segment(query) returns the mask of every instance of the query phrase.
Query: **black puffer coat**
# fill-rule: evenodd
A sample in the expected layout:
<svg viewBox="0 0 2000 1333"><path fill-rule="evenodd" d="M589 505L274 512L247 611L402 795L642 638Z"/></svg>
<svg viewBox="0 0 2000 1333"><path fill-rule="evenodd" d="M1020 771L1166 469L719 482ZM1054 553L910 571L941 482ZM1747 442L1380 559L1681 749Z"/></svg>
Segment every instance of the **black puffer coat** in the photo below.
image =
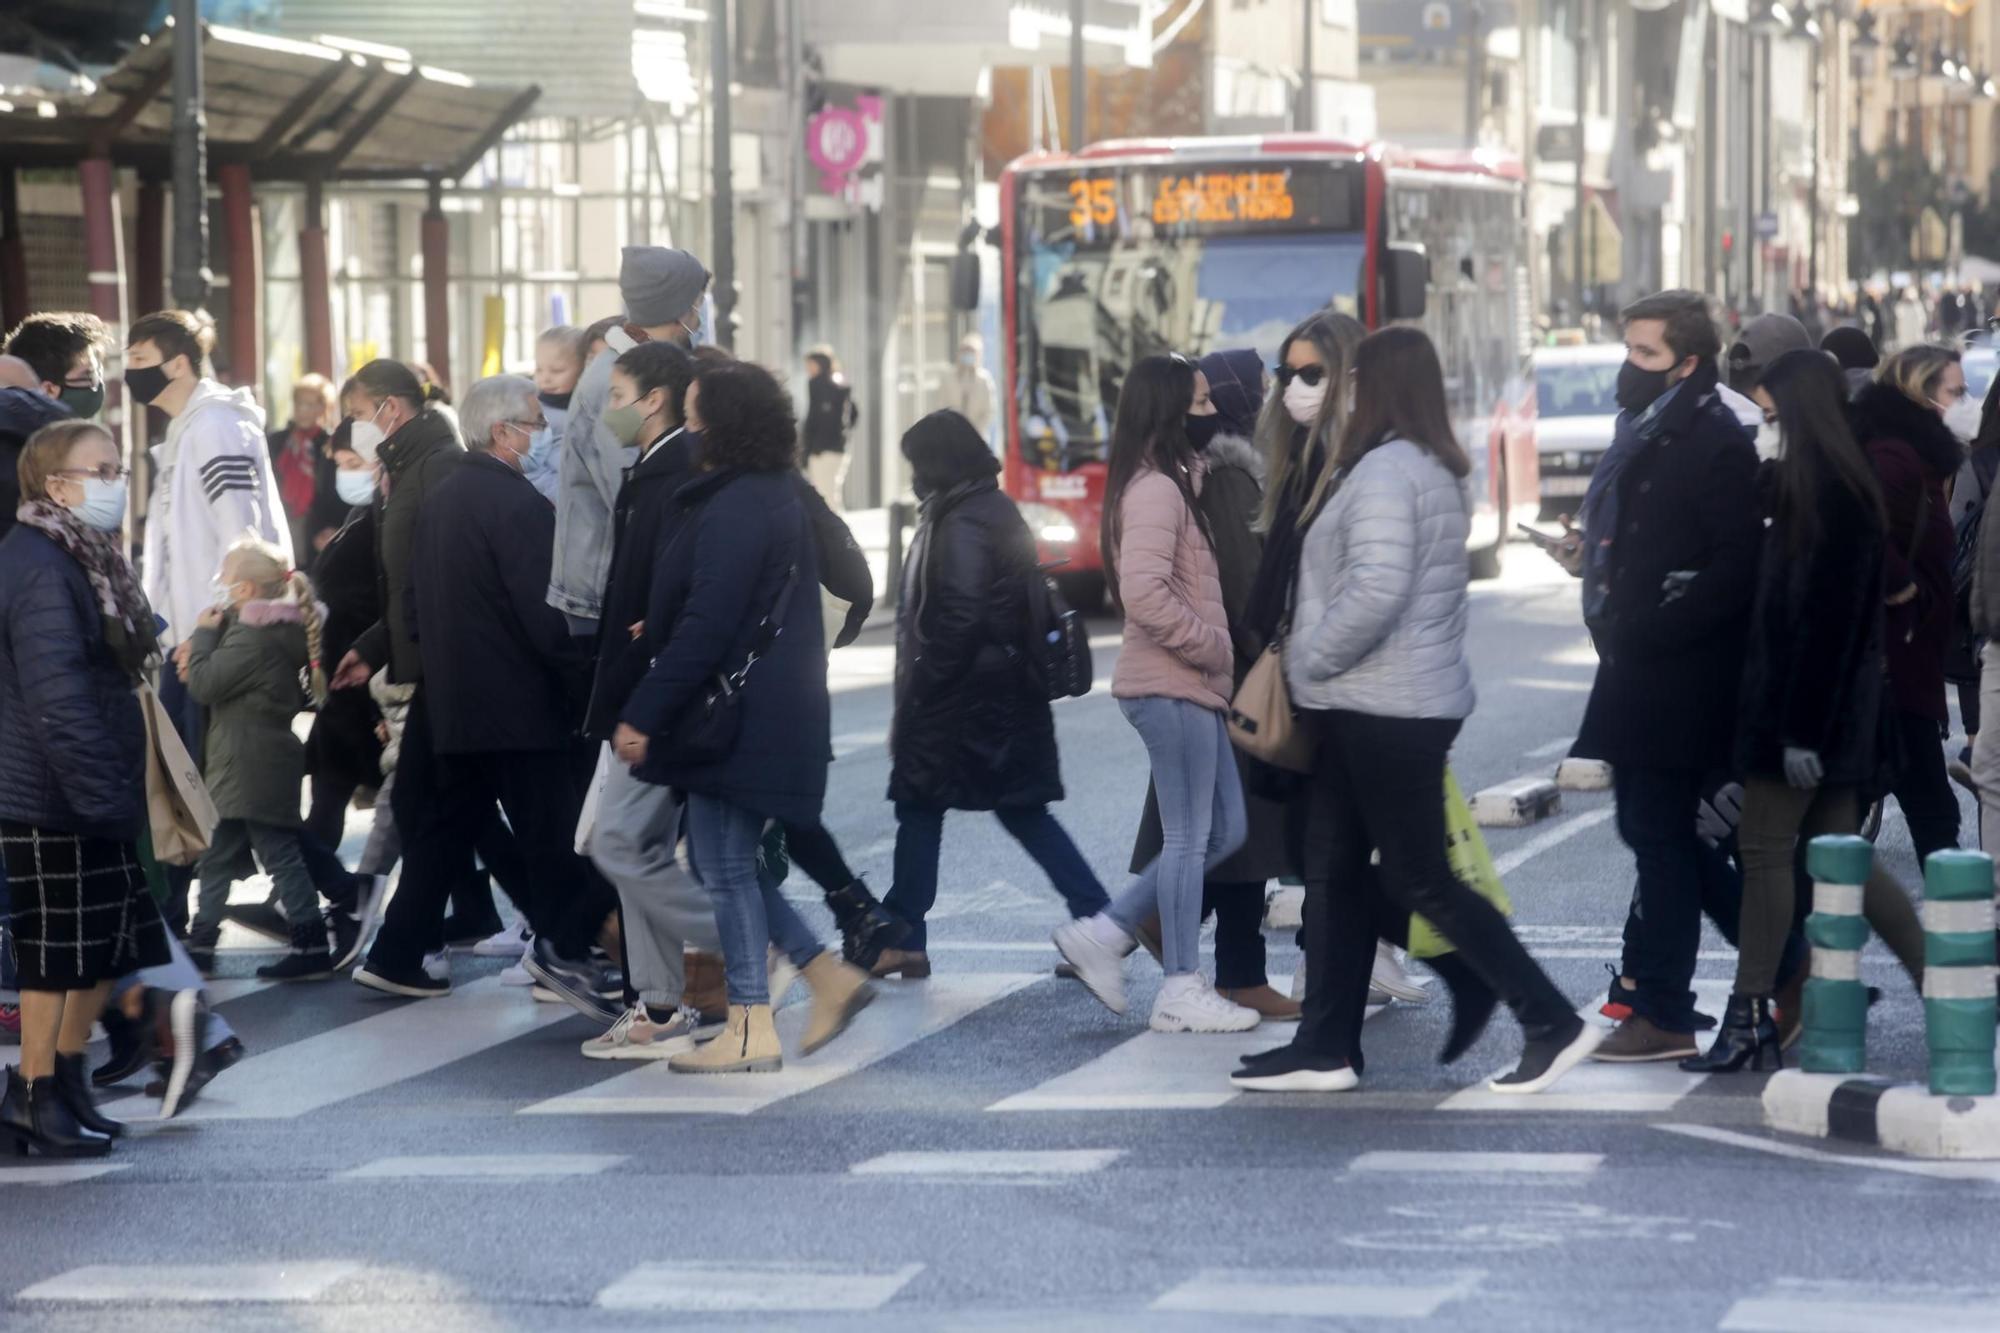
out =
<svg viewBox="0 0 2000 1333"><path fill-rule="evenodd" d="M430 407L405 424L380 447L379 458L388 486L387 495L375 502L376 571L380 619L357 636L351 648L374 669L388 668L390 683L415 684L422 680L423 665L411 629L415 619L410 601L410 575L418 516L432 490L466 458L454 418Z"/></svg>
<svg viewBox="0 0 2000 1333"><path fill-rule="evenodd" d="M1964 450L1938 414L1889 385L1876 383L1857 396L1852 407L1853 432L1868 453L1881 485L1889 523L1883 553L1885 598L1914 584L1916 596L1886 610L1885 646L1890 684L1898 709L1942 723L1948 719L1945 689L1945 659L1954 612L1951 570L1955 541L1944 488L1964 461Z"/></svg>
<svg viewBox="0 0 2000 1333"><path fill-rule="evenodd" d="M370 505L352 507L327 546L319 552L310 571L315 590L327 609L322 631L322 660L329 673L353 644L357 635L380 617L380 605L374 565L375 513ZM306 770L309 775L360 786L379 786L381 746L374 729L380 714L368 689L331 691L317 713L306 743Z"/></svg>
<svg viewBox="0 0 2000 1333"><path fill-rule="evenodd" d="M1032 676L1025 653L1028 579L1038 576L1033 541L1016 507L990 475L965 480L925 501L910 551L896 625L897 655L889 799L937 808L984 811L1042 805L1063 798L1052 713L1045 690Z"/></svg>
<svg viewBox="0 0 2000 1333"><path fill-rule="evenodd" d="M1804 554L1794 550L1780 516L1765 505L1773 520L1766 532L1747 647L1736 737L1737 771L1746 777L1783 778L1783 749L1797 746L1820 754L1827 786L1853 786L1875 778L1877 723L1883 685L1883 534L1879 517L1844 486L1828 480L1817 492L1818 540ZM1774 490L1772 466L1767 464L1762 478L1767 496Z"/></svg>
<svg viewBox="0 0 2000 1333"><path fill-rule="evenodd" d="M102 615L84 567L42 532L18 523L0 542L0 818L45 829L125 841L136 840L145 821L145 729L133 684L105 640Z"/></svg>

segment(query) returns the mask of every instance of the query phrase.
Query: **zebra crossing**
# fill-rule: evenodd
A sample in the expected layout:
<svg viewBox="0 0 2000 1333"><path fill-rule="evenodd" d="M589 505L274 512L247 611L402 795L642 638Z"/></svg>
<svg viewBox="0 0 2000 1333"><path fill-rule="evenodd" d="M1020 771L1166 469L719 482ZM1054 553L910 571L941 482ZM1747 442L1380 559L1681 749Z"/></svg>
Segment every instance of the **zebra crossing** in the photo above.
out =
<svg viewBox="0 0 2000 1333"><path fill-rule="evenodd" d="M213 1084L182 1121L291 1121L396 1091L448 1101L452 1087L468 1079L484 1088L478 1109L539 1118L629 1116L748 1116L812 1105L812 1094L838 1086L868 1095L885 1060L934 1057L955 1040L952 1030L979 1014L1035 1011L1080 995L1042 970L940 971L926 982L887 982L844 1038L809 1058L790 1058L779 1074L688 1077L655 1062L609 1068L569 1057L588 1026L563 1006L535 1003L489 974L461 984L446 998L416 1002L359 1002L341 995L331 1024L266 1046L250 1035L251 1054ZM1189 1112L1311 1106L1333 1112L1383 1109L1520 1113L1524 1103L1482 1089L1494 1068L1437 1069L1427 1062L1431 1038L1380 1052L1361 1090L1300 1099L1242 1092L1227 1081L1241 1056L1288 1041L1290 1027L1270 1024L1242 1034L1186 1035L1138 1030L1102 1041L1102 1014L1078 1002L1076 1036L1050 1032L1031 1063L1005 1062L1002 1076L1012 1083L969 1108L999 1116ZM1536 1113L1659 1115L1669 1112L1707 1080L1669 1065L1585 1065L1532 1104ZM310 991L267 992L262 984L224 982L214 988L223 1014L257 1003L272 1008ZM777 1014L781 1040L794 1052L808 1014L801 994ZM108 1114L143 1125L156 1111L151 1099L128 1094L108 1103ZM532 1072L511 1080L480 1079L481 1063L498 1060ZM1728 983L1703 980L1696 988L1703 1005L1718 1006ZM904 1086L884 1078L881 1092L891 1111ZM510 1089L496 1108L490 1088L497 1081ZM972 963L1004 961L986 953Z"/></svg>

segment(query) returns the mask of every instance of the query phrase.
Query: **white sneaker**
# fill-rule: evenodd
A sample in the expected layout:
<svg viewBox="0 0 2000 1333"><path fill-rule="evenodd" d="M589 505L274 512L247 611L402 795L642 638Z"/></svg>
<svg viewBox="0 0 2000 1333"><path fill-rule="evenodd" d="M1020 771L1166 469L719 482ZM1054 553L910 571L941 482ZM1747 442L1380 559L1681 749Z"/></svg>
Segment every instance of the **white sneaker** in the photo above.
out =
<svg viewBox="0 0 2000 1333"><path fill-rule="evenodd" d="M773 946L767 946L767 981L770 1007L775 1010L800 978L800 971L785 954Z"/></svg>
<svg viewBox="0 0 2000 1333"><path fill-rule="evenodd" d="M432 977L449 983L451 975L448 949L425 955L422 964L423 970Z"/></svg>
<svg viewBox="0 0 2000 1333"><path fill-rule="evenodd" d="M1404 969L1397 948L1385 941L1378 941L1370 978L1370 1003L1378 1002L1378 996L1418 1004L1427 1002L1431 997L1424 983L1409 977Z"/></svg>
<svg viewBox="0 0 2000 1333"><path fill-rule="evenodd" d="M633 1004L606 1032L581 1043L581 1053L588 1058L603 1060L654 1060L694 1050L693 1016L684 1008L663 1024L653 1021L644 1003Z"/></svg>
<svg viewBox="0 0 2000 1333"><path fill-rule="evenodd" d="M530 994L535 1001L543 1003L568 1003L553 990L535 981L530 976Z"/></svg>
<svg viewBox="0 0 2000 1333"><path fill-rule="evenodd" d="M498 974L500 985L508 987L527 987L535 985L534 979L518 961Z"/></svg>
<svg viewBox="0 0 2000 1333"><path fill-rule="evenodd" d="M1231 1002L1217 993L1205 975L1197 972L1168 977L1161 987L1152 1010L1149 1026L1155 1031L1205 1033L1242 1032L1255 1028L1262 1019L1256 1010Z"/></svg>
<svg viewBox="0 0 2000 1333"><path fill-rule="evenodd" d="M1136 946L1136 940L1128 934L1107 914L1100 913L1091 917L1067 922L1057 928L1053 935L1055 945L1089 991L1115 1014L1123 1015L1127 1009L1123 962Z"/></svg>
<svg viewBox="0 0 2000 1333"><path fill-rule="evenodd" d="M519 958L525 953L532 936L525 926L517 928L506 928L472 946L471 952L476 956L486 957Z"/></svg>

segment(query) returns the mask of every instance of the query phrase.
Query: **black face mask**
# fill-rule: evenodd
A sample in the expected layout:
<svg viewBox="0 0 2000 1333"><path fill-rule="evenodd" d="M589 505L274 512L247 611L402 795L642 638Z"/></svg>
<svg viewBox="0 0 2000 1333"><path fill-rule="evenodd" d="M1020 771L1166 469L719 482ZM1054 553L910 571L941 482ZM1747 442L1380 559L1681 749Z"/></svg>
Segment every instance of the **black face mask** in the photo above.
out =
<svg viewBox="0 0 2000 1333"><path fill-rule="evenodd" d="M1614 397L1620 408L1635 415L1644 411L1668 389L1668 370L1646 370L1628 360L1620 365Z"/></svg>
<svg viewBox="0 0 2000 1333"><path fill-rule="evenodd" d="M123 383L138 403L150 405L163 393L170 383L169 376L161 366L128 368L123 371Z"/></svg>
<svg viewBox="0 0 2000 1333"><path fill-rule="evenodd" d="M552 407L558 410L568 410L573 393L568 392L559 394L543 392L537 395L540 402L547 407Z"/></svg>
<svg viewBox="0 0 2000 1333"><path fill-rule="evenodd" d="M1185 431L1192 447L1196 452L1204 452L1219 431L1220 421L1219 414L1212 413L1204 415L1187 415L1185 419Z"/></svg>

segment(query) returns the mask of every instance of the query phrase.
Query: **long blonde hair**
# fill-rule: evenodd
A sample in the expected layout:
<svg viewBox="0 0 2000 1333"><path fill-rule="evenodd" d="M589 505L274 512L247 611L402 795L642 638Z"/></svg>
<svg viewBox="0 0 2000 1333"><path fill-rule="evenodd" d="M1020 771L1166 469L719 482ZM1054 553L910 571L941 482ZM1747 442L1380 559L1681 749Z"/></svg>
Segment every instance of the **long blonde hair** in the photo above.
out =
<svg viewBox="0 0 2000 1333"><path fill-rule="evenodd" d="M252 584L261 600L276 600L287 596L298 607L307 643L310 689L315 705L326 702L327 682L322 659L323 625L314 589L308 577L290 566L276 546L252 534L244 534L229 547L222 562L225 575L232 570L236 580Z"/></svg>
<svg viewBox="0 0 2000 1333"><path fill-rule="evenodd" d="M1279 347L1277 364L1283 366L1293 344L1302 339L1313 345L1326 369L1326 392L1318 416L1302 438L1277 389L1267 395L1256 429L1257 445L1266 458L1267 479L1256 530L1269 533L1284 494L1298 483L1294 475L1317 452L1323 463L1319 474L1303 479L1311 491L1301 513L1309 516L1324 499L1333 474L1329 463L1344 432L1347 414L1346 381L1355 350L1367 333L1360 321L1328 307L1303 321L1288 334Z"/></svg>

